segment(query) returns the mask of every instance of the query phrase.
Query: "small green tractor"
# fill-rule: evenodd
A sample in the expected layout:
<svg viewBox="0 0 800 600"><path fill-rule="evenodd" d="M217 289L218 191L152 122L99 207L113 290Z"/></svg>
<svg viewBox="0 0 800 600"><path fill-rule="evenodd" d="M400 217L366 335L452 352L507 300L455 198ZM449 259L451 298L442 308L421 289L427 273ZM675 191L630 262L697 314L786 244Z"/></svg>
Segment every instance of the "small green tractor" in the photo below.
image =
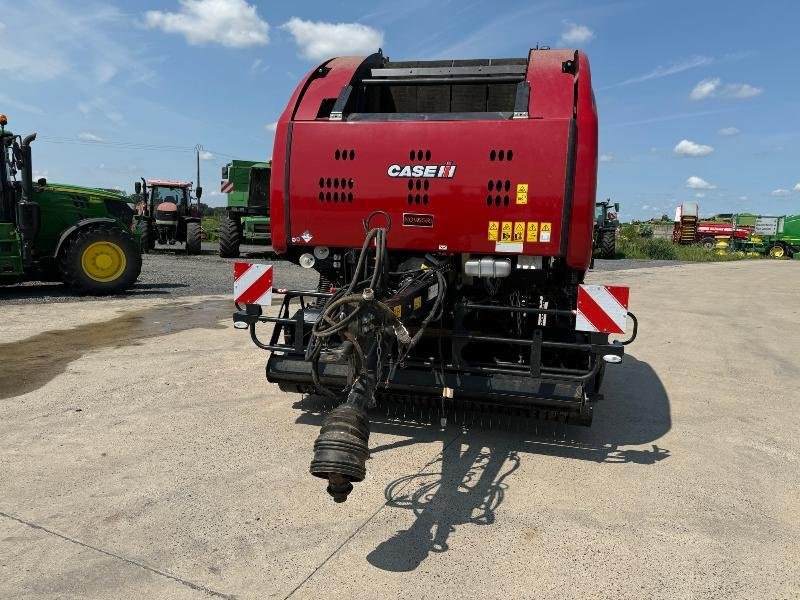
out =
<svg viewBox="0 0 800 600"><path fill-rule="evenodd" d="M136 213L135 221L140 232L142 251L146 253L154 249L156 243L173 246L177 243L185 243L185 252L190 255L200 254L202 238L201 218L199 208L199 201L202 195L202 187L198 186L193 199L192 182L164 180L146 180L142 177L141 182L135 182L135 192L133 199L136 204Z"/></svg>
<svg viewBox="0 0 800 600"><path fill-rule="evenodd" d="M137 235L131 231L134 211L128 203L128 198L124 193L75 186L49 183L43 177L33 182L31 143L37 138L35 133L22 138L6 130L7 118L0 114L0 284L11 284L26 280L61 281L77 292L98 295L121 293L133 285L140 274L142 262Z"/></svg>
<svg viewBox="0 0 800 600"><path fill-rule="evenodd" d="M262 162L234 160L222 169L221 192L227 194L228 202L226 213L221 220L219 231L219 255L224 258L235 258L240 255L240 243L267 244L271 242L269 207L269 198L271 162Z"/></svg>
<svg viewBox="0 0 800 600"><path fill-rule="evenodd" d="M616 238L616 233L619 226L618 214L619 212L619 203L612 204L610 198L603 202L596 203L594 231L593 238L593 248L600 251L601 258L608 259L614 258L615 254Z"/></svg>

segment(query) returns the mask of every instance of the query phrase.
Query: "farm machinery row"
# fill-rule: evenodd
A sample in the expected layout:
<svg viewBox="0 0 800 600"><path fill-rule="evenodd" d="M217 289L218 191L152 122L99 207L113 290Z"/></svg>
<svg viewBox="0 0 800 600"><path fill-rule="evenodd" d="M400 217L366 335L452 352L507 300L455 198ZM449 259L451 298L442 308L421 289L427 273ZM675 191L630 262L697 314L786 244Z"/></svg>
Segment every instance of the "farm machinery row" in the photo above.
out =
<svg viewBox="0 0 800 600"><path fill-rule="evenodd" d="M592 257L597 165L597 117L587 56L577 51L536 49L523 58L394 62L379 52L367 57L332 58L304 77L278 122L273 154L269 212L273 249L286 259L319 274L316 290L274 290L283 296L278 312L270 309L273 285L271 268L261 264L235 263L236 328L249 330L252 342L269 353L265 376L285 391L328 396L337 406L326 415L314 448L310 473L327 481L327 492L340 503L365 476L369 433L369 409L377 403L410 402L435 408L445 420L452 405L589 426L607 365L622 362L625 345L636 337L635 318L627 311L628 288L583 284ZM609 334L623 334L634 324L628 341L611 341ZM264 323L273 326L266 339L261 331Z"/></svg>
<svg viewBox="0 0 800 600"><path fill-rule="evenodd" d="M681 244L698 244L708 248L716 248L726 251L750 253L778 258L800 256L800 215L776 216L746 214L729 214L723 218L702 220L699 215L699 205L695 202L685 202L676 208L673 232L673 242Z"/></svg>

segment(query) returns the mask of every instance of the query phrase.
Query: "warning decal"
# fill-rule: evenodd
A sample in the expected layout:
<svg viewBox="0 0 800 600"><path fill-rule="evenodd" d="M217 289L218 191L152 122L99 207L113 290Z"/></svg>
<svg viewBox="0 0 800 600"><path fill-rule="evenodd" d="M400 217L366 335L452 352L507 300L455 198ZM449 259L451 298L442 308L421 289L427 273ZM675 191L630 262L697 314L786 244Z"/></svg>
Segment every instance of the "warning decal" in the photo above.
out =
<svg viewBox="0 0 800 600"><path fill-rule="evenodd" d="M498 236L499 222L493 221L488 222L488 241L498 241Z"/></svg>
<svg viewBox="0 0 800 600"><path fill-rule="evenodd" d="M527 222L527 227L526 242L538 242L538 222Z"/></svg>
<svg viewBox="0 0 800 600"><path fill-rule="evenodd" d="M551 223L547 222L542 222L540 228L540 242L545 243L550 242L551 238Z"/></svg>
<svg viewBox="0 0 800 600"><path fill-rule="evenodd" d="M504 242L508 242L512 241L512 229L513 225L512 222L502 222L501 236L500 241Z"/></svg>
<svg viewBox="0 0 800 600"><path fill-rule="evenodd" d="M527 204L528 198L528 183L521 183L517 185L516 204Z"/></svg>
<svg viewBox="0 0 800 600"><path fill-rule="evenodd" d="M514 222L513 242L520 242L524 241L525 233L525 222Z"/></svg>

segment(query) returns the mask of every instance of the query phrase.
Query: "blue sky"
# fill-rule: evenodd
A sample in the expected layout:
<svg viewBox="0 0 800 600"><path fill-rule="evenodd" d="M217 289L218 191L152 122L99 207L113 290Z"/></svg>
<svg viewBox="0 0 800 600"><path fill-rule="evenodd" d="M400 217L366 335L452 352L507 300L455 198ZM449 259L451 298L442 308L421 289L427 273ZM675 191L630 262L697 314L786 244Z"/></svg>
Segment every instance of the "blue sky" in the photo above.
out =
<svg viewBox="0 0 800 600"><path fill-rule="evenodd" d="M221 204L225 198L217 194L220 167L232 157L262 159L271 156L273 124L302 75L327 56L366 53L380 45L392 59L418 59L523 56L532 45L580 47L590 55L600 119L601 155L598 197L610 196L622 204L625 219L671 214L681 200L698 200L703 214L750 210L764 214L800 213L800 167L799 2L682 1L554 2L473 1L270 2L250 0L156 0L137 2L91 2L68 0L3 0L0 4L0 111L8 114L12 131L40 133L34 152L36 170L50 180L130 190L138 176L194 179L194 145L205 147L201 178L208 203Z"/></svg>

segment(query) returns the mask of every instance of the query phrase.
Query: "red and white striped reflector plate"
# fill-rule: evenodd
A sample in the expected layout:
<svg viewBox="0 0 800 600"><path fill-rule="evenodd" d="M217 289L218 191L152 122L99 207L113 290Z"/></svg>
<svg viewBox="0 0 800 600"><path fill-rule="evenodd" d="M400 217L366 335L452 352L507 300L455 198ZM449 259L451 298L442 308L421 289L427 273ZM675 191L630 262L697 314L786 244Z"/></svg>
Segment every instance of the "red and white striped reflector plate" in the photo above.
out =
<svg viewBox="0 0 800 600"><path fill-rule="evenodd" d="M628 311L629 293L629 287L594 285L579 285L576 319L576 330L592 332L613 333L624 333L626 325L626 316Z"/></svg>
<svg viewBox="0 0 800 600"><path fill-rule="evenodd" d="M234 262L234 301L241 304L257 304L263 306L270 306L272 297L273 275L272 265Z"/></svg>
<svg viewBox="0 0 800 600"><path fill-rule="evenodd" d="M228 180L222 180L221 183L221 193L229 193L234 191L234 184L232 181Z"/></svg>

